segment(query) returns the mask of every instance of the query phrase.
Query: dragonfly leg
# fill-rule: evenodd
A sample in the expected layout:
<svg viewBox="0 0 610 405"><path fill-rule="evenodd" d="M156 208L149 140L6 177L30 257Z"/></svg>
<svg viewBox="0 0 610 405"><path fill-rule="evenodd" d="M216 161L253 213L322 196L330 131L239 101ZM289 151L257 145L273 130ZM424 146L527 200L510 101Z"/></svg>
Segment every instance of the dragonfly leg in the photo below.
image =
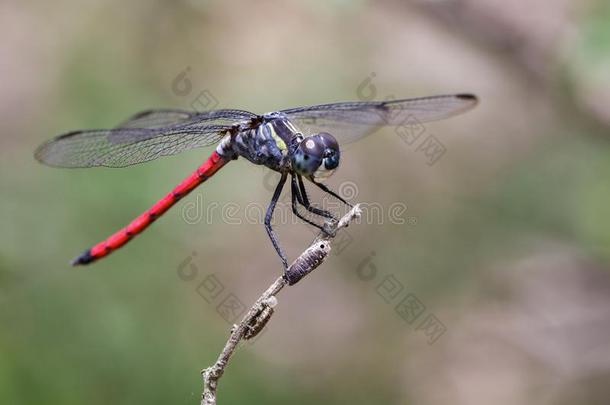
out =
<svg viewBox="0 0 610 405"><path fill-rule="evenodd" d="M272 228L271 223L273 212L279 199L282 190L285 184L287 177L287 173L282 173L281 178L277 185L273 195L270 203L267 209L264 222L267 233L276 251L281 259L285 269L288 269L288 264L287 259L285 255L279 245L277 238L277 236Z"/></svg>
<svg viewBox="0 0 610 405"><path fill-rule="evenodd" d="M298 184L301 198L299 201L308 211L313 213L317 215L323 216L323 217L336 220L336 218L328 211L314 207L310 203L304 183L301 176L298 174Z"/></svg>
<svg viewBox="0 0 610 405"><path fill-rule="evenodd" d="M348 202L331 190L325 185L317 182L312 179L311 182L327 193L338 199L342 202L347 205L350 207L350 208L354 206Z"/></svg>
<svg viewBox="0 0 610 405"><path fill-rule="evenodd" d="M321 230L321 231L325 231L323 226L316 223L310 220L303 215L301 213L298 209L297 200L300 204L305 206L303 198L299 190L296 177L292 174L291 181L292 208L293 213L299 218L311 225Z"/></svg>

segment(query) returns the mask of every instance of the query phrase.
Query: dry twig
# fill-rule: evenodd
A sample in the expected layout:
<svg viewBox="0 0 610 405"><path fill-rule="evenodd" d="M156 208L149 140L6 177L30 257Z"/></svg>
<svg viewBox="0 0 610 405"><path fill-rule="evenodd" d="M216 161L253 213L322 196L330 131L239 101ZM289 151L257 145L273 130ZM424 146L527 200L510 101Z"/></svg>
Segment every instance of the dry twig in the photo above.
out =
<svg viewBox="0 0 610 405"><path fill-rule="evenodd" d="M287 285L293 285L319 266L326 258L331 249L331 242L341 228L347 227L352 220L359 217L361 212L358 204L337 222L327 222L327 232L321 232L310 245L289 267L284 275L275 280L267 290L259 297L240 322L233 327L229 338L215 363L202 371L204 388L200 405L215 405L217 385L225 370L231 357L242 339L250 339L257 335L265 326L273 313L273 309L277 303L275 295Z"/></svg>

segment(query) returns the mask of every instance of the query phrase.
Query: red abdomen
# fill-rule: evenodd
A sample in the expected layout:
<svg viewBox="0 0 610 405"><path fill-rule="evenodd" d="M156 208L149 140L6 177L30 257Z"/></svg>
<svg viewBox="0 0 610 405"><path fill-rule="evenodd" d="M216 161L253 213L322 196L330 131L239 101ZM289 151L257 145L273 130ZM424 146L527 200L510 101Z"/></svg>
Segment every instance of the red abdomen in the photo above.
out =
<svg viewBox="0 0 610 405"><path fill-rule="evenodd" d="M124 245L136 235L141 232L179 200L193 190L193 189L206 180L230 160L224 160L215 150L206 161L180 183L170 192L158 201L151 207L137 217L126 226L113 234L105 240L86 250L72 261L72 265L81 265L90 263L100 258L105 256Z"/></svg>

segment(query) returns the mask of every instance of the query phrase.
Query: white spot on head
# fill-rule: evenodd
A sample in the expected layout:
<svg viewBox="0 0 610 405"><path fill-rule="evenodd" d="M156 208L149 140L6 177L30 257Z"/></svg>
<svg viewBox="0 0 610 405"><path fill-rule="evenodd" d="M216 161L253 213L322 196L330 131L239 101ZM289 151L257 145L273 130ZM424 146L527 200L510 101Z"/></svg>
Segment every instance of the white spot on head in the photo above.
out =
<svg viewBox="0 0 610 405"><path fill-rule="evenodd" d="M315 147L315 143L314 141L310 139L311 140L307 140L305 144L306 148L311 149L313 149Z"/></svg>

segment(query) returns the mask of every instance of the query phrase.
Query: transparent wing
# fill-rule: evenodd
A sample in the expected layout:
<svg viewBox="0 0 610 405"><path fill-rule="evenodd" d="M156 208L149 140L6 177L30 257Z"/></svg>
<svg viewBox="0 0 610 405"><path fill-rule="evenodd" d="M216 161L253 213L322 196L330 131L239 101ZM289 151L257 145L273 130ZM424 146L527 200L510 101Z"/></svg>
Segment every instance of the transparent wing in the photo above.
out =
<svg viewBox="0 0 610 405"><path fill-rule="evenodd" d="M346 102L326 104L289 109L281 111L300 128L308 133L321 132L328 132L335 136L342 144L353 142L372 133L382 126L421 125L426 122L444 119L466 111L474 107L478 101L476 96L468 94L457 94L374 102Z"/></svg>
<svg viewBox="0 0 610 405"><path fill-rule="evenodd" d="M219 141L223 135L231 126L218 126L214 125L195 129L184 128L160 131L155 129L139 128L109 129L76 131L64 134L45 143L38 148L35 153L35 158L46 165L58 167L93 167L97 166L114 167L123 167L153 160L162 156L173 155L194 148L208 146Z"/></svg>
<svg viewBox="0 0 610 405"><path fill-rule="evenodd" d="M59 136L41 145L35 152L36 159L45 164L58 167L92 167L96 166L115 167L123 167L153 160L162 156L174 155L190 149L216 144L233 125L256 116L251 113L238 110L218 110L200 113L180 110L150 110L135 115L115 129L82 130L70 132Z"/></svg>
<svg viewBox="0 0 610 405"><path fill-rule="evenodd" d="M160 128L181 125L185 125L202 124L210 120L214 120L216 124L229 124L255 117L256 115L247 111L232 109L224 109L200 112L175 109L151 109L135 114L117 127L120 128Z"/></svg>

